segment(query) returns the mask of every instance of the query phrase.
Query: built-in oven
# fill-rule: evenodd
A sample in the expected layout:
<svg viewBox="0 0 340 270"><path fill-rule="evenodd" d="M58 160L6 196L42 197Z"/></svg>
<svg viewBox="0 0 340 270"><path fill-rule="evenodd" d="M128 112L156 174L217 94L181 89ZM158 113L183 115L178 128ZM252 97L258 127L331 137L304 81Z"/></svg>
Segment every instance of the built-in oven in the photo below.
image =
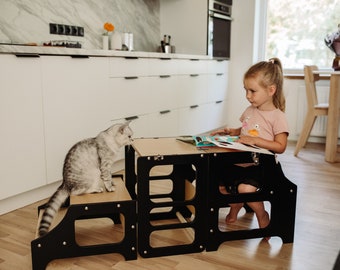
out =
<svg viewBox="0 0 340 270"><path fill-rule="evenodd" d="M231 26L232 19L231 15L232 9L232 0L209 0L208 19L208 43L207 47L208 51L207 54L216 58L220 58L229 59L230 57Z"/></svg>

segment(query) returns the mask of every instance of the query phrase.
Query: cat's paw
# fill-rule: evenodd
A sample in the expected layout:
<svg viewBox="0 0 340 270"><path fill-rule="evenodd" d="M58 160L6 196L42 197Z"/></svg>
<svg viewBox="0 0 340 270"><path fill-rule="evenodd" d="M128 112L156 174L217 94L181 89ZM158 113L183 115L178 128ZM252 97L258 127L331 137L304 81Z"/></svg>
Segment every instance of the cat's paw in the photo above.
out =
<svg viewBox="0 0 340 270"><path fill-rule="evenodd" d="M108 181L104 181L104 183L105 187L108 192L112 192L115 191L115 187L112 181L110 180Z"/></svg>
<svg viewBox="0 0 340 270"><path fill-rule="evenodd" d="M112 187L108 187L107 190L108 192L112 192L116 190L114 186L110 186Z"/></svg>

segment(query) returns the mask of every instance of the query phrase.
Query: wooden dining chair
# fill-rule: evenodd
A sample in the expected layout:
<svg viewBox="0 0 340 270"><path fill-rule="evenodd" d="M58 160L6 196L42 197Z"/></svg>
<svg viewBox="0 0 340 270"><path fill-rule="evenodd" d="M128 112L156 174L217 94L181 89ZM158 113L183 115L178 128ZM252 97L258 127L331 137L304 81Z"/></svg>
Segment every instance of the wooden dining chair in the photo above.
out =
<svg viewBox="0 0 340 270"><path fill-rule="evenodd" d="M303 146L304 147L309 137L317 116L326 116L328 113L328 107L329 107L328 103L319 103L316 90L316 86L315 82L320 79L319 74L314 74L313 71L318 70L318 66L313 65L309 66L304 66L304 76L306 93L307 103L307 112L305 118L303 127L297 142L294 154L295 157Z"/></svg>

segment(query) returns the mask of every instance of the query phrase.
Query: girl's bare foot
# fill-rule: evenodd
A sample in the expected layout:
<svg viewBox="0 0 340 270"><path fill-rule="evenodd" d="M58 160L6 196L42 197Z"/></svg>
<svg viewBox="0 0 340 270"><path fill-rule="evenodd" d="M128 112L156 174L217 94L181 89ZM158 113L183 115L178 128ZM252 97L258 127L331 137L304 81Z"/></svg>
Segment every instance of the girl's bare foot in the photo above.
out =
<svg viewBox="0 0 340 270"><path fill-rule="evenodd" d="M269 215L267 211L265 211L263 215L257 217L259 226L260 228L264 228L268 226L270 222ZM270 237L264 237L264 240L268 241L269 239L270 241Z"/></svg>
<svg viewBox="0 0 340 270"><path fill-rule="evenodd" d="M219 186L219 192L222 194L229 194L226 189L225 186Z"/></svg>
<svg viewBox="0 0 340 270"><path fill-rule="evenodd" d="M226 217L226 223L229 224L234 223L237 219L238 214L240 210L243 206L243 203L239 203L235 204L231 204L230 206L230 210L227 216Z"/></svg>

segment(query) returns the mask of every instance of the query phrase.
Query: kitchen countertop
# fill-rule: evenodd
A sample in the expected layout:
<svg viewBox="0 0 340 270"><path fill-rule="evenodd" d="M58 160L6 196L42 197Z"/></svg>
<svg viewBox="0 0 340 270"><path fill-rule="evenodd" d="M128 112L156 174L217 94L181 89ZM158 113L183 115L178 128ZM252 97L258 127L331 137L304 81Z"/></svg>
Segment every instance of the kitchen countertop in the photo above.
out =
<svg viewBox="0 0 340 270"><path fill-rule="evenodd" d="M204 55L177 54L175 53L168 54L156 52L125 51L109 50L84 49L74 48L56 47L40 46L18 45L0 45L0 54L21 54L54 55L58 55L63 56L67 55L74 56L84 56L123 57L134 57L157 58L163 58L186 59L200 59L204 60L215 59L210 56Z"/></svg>

